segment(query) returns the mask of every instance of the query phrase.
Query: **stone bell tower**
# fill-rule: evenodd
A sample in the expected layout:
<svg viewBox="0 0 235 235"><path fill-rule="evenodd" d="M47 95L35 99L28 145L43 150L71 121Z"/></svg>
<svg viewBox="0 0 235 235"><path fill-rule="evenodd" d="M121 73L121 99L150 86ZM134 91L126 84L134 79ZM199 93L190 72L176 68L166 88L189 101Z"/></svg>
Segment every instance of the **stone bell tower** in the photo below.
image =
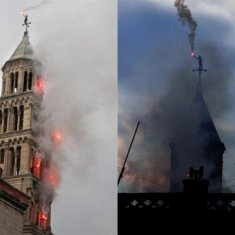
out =
<svg viewBox="0 0 235 235"><path fill-rule="evenodd" d="M32 47L29 38L28 28L30 23L29 23L26 15L24 23L25 29L22 40L8 61L3 65L2 70L3 75L2 80L2 91L0 99L0 166L2 173L1 178L14 187L31 197L31 204L25 215L23 233L28 235L33 234L51 234L50 223L50 205L46 212L43 209L42 203L40 199L41 189L41 185L45 171L49 164L45 159L41 158L38 153L37 134L34 129L33 125L37 118L37 112L34 110L38 110L43 96L42 85L42 77L40 73L42 69L41 63L35 59Z"/></svg>

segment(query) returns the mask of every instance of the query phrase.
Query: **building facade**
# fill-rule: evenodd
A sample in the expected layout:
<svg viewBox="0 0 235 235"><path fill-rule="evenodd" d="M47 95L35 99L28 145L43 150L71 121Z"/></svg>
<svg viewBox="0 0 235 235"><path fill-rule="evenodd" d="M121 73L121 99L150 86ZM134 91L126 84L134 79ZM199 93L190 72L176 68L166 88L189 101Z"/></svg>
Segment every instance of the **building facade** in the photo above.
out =
<svg viewBox="0 0 235 235"><path fill-rule="evenodd" d="M24 223L24 218L25 212L30 204L30 197L13 187L4 181L5 180L0 179L0 230L0 234L7 235L17 235L22 234L22 230Z"/></svg>
<svg viewBox="0 0 235 235"><path fill-rule="evenodd" d="M29 40L28 25L26 20L26 29L22 39L18 46L8 61L3 65L2 70L3 75L2 80L2 91L0 99L0 169L2 173L1 178L9 184L26 195L30 196L30 203L24 215L24 225L21 232L28 235L35 234L52 234L50 225L51 209L50 205L45 209L41 199L42 190L41 186L46 169L50 166L47 158L41 158L37 140L39 130L34 128L39 110L43 94L42 89L42 78L41 73L42 67L40 62L34 58L33 50Z"/></svg>

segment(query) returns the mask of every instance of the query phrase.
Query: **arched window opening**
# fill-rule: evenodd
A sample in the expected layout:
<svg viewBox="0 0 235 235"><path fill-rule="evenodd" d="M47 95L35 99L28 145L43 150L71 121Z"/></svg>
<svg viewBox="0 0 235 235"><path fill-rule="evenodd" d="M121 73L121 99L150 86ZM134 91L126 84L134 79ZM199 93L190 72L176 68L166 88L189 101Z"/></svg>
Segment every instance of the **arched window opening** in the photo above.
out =
<svg viewBox="0 0 235 235"><path fill-rule="evenodd" d="M10 148L9 155L9 175L12 176L14 172L15 163L15 159L14 148Z"/></svg>
<svg viewBox="0 0 235 235"><path fill-rule="evenodd" d="M4 149L1 149L0 152L0 164L4 164Z"/></svg>
<svg viewBox="0 0 235 235"><path fill-rule="evenodd" d="M38 178L40 179L44 177L45 173L44 172L45 166L44 168L45 161L43 158L41 161L41 165L39 174Z"/></svg>
<svg viewBox="0 0 235 235"><path fill-rule="evenodd" d="M26 91L27 89L27 83L28 73L26 70L24 73L24 80L23 87L23 91Z"/></svg>
<svg viewBox="0 0 235 235"><path fill-rule="evenodd" d="M36 221L35 220L35 206L33 202L31 202L30 211L30 216L29 214L30 218L30 220L34 225Z"/></svg>
<svg viewBox="0 0 235 235"><path fill-rule="evenodd" d="M18 114L17 107L14 107L13 112L13 130L16 131L17 129L18 118Z"/></svg>
<svg viewBox="0 0 235 235"><path fill-rule="evenodd" d="M3 81L2 94L4 95L6 88L5 89L6 83L5 78Z"/></svg>
<svg viewBox="0 0 235 235"><path fill-rule="evenodd" d="M30 165L31 173L34 174L34 170L35 160L35 156L33 155L33 151L31 151L31 160Z"/></svg>
<svg viewBox="0 0 235 235"><path fill-rule="evenodd" d="M14 75L15 74L11 73L10 78L10 93L13 93L14 89Z"/></svg>
<svg viewBox="0 0 235 235"><path fill-rule="evenodd" d="M16 152L16 175L19 175L20 171L20 167L21 157L21 147L19 147L21 146L17 147Z"/></svg>
<svg viewBox="0 0 235 235"><path fill-rule="evenodd" d="M24 107L25 106L21 105L19 111L19 118L20 116L19 125L19 130L22 130L23 129L23 125L24 111Z"/></svg>
<svg viewBox="0 0 235 235"><path fill-rule="evenodd" d="M2 110L0 110L0 134L2 131L2 125L3 119Z"/></svg>
<svg viewBox="0 0 235 235"><path fill-rule="evenodd" d="M39 225L40 215L39 217L40 212L38 210L37 212L36 225L38 226Z"/></svg>
<svg viewBox="0 0 235 235"><path fill-rule="evenodd" d="M8 109L4 109L3 116L4 123L3 126L3 132L5 133L7 131L8 117Z"/></svg>
<svg viewBox="0 0 235 235"><path fill-rule="evenodd" d="M18 72L16 72L15 75L14 88L14 92L17 92L18 88Z"/></svg>
<svg viewBox="0 0 235 235"><path fill-rule="evenodd" d="M28 86L28 90L31 90L32 86L32 72L29 73Z"/></svg>

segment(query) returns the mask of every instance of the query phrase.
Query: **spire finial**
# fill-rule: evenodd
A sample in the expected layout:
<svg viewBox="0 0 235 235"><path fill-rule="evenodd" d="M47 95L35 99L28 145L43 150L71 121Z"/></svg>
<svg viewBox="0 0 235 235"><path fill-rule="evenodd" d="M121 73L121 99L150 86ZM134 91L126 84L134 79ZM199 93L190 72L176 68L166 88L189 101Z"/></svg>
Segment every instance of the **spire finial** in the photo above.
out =
<svg viewBox="0 0 235 235"><path fill-rule="evenodd" d="M207 70L203 68L203 63L202 62L203 60L201 56L199 56L201 55L197 56L194 54L192 54L193 57L198 60L198 69L193 69L193 72L197 71L199 74L199 84L201 84L201 73L203 72L207 72Z"/></svg>
<svg viewBox="0 0 235 235"><path fill-rule="evenodd" d="M27 33L28 32L28 28L31 23L32 22L28 22L28 15L25 13L23 13L24 19L24 24L21 25L24 26L25 26L25 32Z"/></svg>

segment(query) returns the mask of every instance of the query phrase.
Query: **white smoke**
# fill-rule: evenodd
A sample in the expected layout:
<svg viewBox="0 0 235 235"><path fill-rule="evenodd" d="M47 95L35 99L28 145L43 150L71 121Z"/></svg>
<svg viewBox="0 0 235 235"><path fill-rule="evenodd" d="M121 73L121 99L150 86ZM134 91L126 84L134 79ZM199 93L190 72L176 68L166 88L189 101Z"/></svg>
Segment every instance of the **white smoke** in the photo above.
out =
<svg viewBox="0 0 235 235"><path fill-rule="evenodd" d="M70 8L73 2L55 2L51 8L44 8L40 13L40 19L34 21L31 14L31 19L34 26L29 32L30 36L37 38L37 44L31 40L38 58L42 63L45 70L44 78L45 84L45 94L42 113L45 117L43 125L46 129L45 134L41 140L42 145L47 148L48 143L50 143L50 130L59 130L63 135L63 142L58 145L50 145L52 162L60 169L62 181L53 205L52 216L55 225L52 224L52 231L57 234L76 234L80 233L85 235L96 234L116 234L116 177L114 173L116 169L116 115L117 111L116 100L116 40L115 17L116 9L112 1L103 0L99 1L90 0L88 1L79 1L74 8ZM67 223L61 224L61 214ZM85 222L89 216L89 225ZM46 198L51 198L49 193Z"/></svg>
<svg viewBox="0 0 235 235"><path fill-rule="evenodd" d="M43 7L47 5L52 3L54 1L52 0L43 0L41 1L37 4L27 7L23 8L22 12L27 12L29 11L38 9Z"/></svg>

